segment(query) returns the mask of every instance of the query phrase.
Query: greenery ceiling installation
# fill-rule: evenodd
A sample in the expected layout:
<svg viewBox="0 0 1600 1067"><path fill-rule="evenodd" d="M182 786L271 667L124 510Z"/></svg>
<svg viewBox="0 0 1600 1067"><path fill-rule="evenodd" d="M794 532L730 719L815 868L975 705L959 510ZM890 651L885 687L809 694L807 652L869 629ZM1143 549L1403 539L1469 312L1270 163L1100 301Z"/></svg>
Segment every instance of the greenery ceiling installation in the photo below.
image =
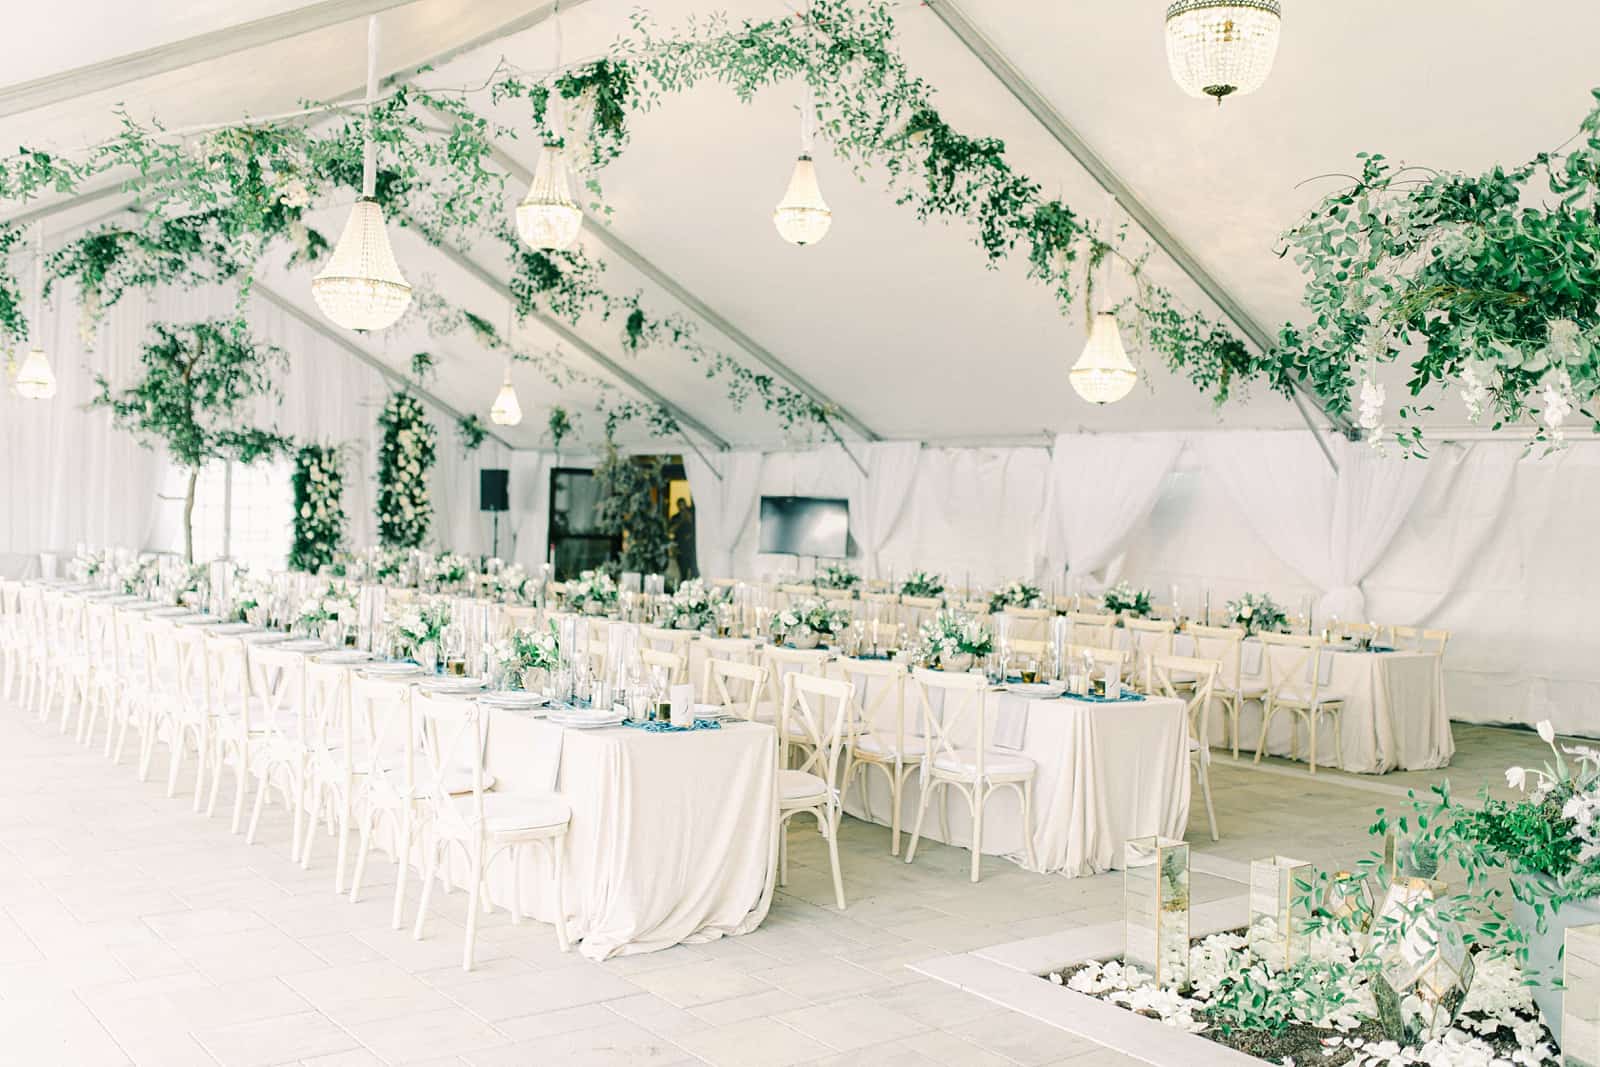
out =
<svg viewBox="0 0 1600 1067"><path fill-rule="evenodd" d="M179 325L156 323L151 326L152 340L141 350L140 375L132 384L117 390L103 377L96 377L98 391L90 405L110 409L116 426L131 431L145 444L164 443L174 461L188 470L184 515L185 557L193 562L192 516L199 474L206 464L220 459L247 463L290 447L291 441L270 431L243 426L258 397L275 397L274 377L286 364L282 351L254 341L238 322L209 320Z"/></svg>
<svg viewBox="0 0 1600 1067"><path fill-rule="evenodd" d="M1470 409L1490 412L1497 427L1538 410L1540 432L1557 433L1566 413L1587 403L1600 383L1594 354L1600 287L1592 201L1600 172L1596 114L1586 118L1572 148L1476 176L1399 170L1370 155L1353 187L1328 198L1286 236L1286 249L1306 273L1308 322L1284 325L1272 350L1258 353L1222 322L1186 307L1146 272L1147 256L1124 231L1087 220L1010 164L1002 141L956 131L940 116L932 88L909 69L896 51L893 21L883 0L815 0L806 16L733 24L716 17L664 35L641 14L607 57L558 72L523 73L503 62L478 91L431 91L402 85L376 103L373 119L381 154L376 196L388 216L435 242L466 248L496 246L510 267L514 312L576 323L592 317L611 323L628 354L675 349L721 383L735 405L755 398L786 427L831 426L829 410L702 341L692 322L648 312L637 295L612 293L604 284L605 262L582 251L533 252L519 242L508 209L506 175L493 164L492 144L502 138L561 144L603 214L602 169L626 149L631 124L668 94L716 81L745 101L773 85L802 80L810 87L821 137L863 178L886 178L897 201L922 219L964 222L990 265L1017 255L1067 314L1089 311L1096 267L1114 256L1136 283L1116 312L1137 341L1220 403L1251 381L1287 395L1301 382L1334 414L1350 412L1361 363L1406 359L1417 395L1437 383L1460 385ZM0 163L0 199L16 203L47 191L72 192L99 174L129 176L142 212L133 224L101 226L50 256L48 276L75 282L91 317L133 287L236 280L244 297L258 260L277 243L310 262L325 254L327 241L304 221L310 204L345 203L361 181L362 121L331 105L304 119L241 125L186 138L126 120L120 136L69 159L27 149ZM596 423L607 432L635 418L659 435L683 432L668 410L627 400L570 366L559 353L524 350L480 316L419 285L414 312L439 336L457 333L540 369L556 390L584 382L602 393ZM17 280L0 274L0 331L13 341L26 333ZM482 117L468 103L473 94L526 106L526 121L513 129ZM1400 409L1401 439L1416 447L1421 402ZM1529 205L1534 179L1543 179L1555 201ZM1382 396L1369 390L1362 413L1381 415ZM555 128L551 96L561 97L565 121ZM0 226L0 249L17 239L14 228Z"/></svg>

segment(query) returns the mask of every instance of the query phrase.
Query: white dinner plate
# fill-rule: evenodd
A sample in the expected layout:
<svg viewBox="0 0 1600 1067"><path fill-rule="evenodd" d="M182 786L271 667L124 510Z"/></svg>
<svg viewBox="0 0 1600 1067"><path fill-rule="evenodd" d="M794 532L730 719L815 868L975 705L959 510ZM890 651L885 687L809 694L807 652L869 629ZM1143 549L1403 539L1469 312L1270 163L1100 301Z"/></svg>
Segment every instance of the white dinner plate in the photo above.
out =
<svg viewBox="0 0 1600 1067"><path fill-rule="evenodd" d="M479 696L479 702L496 707L511 709L530 709L547 704L548 698L542 695L518 691L494 691Z"/></svg>
<svg viewBox="0 0 1600 1067"><path fill-rule="evenodd" d="M625 712L597 713L581 711L564 710L549 712L548 721L564 726L582 729L600 728L620 725L627 716Z"/></svg>
<svg viewBox="0 0 1600 1067"><path fill-rule="evenodd" d="M1060 695L1066 689L1062 683L1007 683L1005 688L1013 694L1025 696L1052 697Z"/></svg>
<svg viewBox="0 0 1600 1067"><path fill-rule="evenodd" d="M418 683L421 688L440 693L462 693L473 692L482 690L485 684L484 679L469 677L441 676L432 676Z"/></svg>
<svg viewBox="0 0 1600 1067"><path fill-rule="evenodd" d="M372 659L370 653L357 650L340 650L322 654L317 657L319 662L331 664L357 664L366 663Z"/></svg>
<svg viewBox="0 0 1600 1067"><path fill-rule="evenodd" d="M421 667L416 664L404 662L380 662L368 664L363 671L368 675L378 677L402 677L421 673Z"/></svg>

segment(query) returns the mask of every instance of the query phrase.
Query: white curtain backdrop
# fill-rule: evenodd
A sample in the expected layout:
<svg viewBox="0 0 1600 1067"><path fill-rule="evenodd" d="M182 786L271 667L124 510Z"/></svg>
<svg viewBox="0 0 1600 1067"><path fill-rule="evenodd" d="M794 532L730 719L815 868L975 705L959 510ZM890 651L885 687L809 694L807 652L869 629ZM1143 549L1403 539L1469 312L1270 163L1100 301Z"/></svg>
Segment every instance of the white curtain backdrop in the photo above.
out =
<svg viewBox="0 0 1600 1067"><path fill-rule="evenodd" d="M869 577L877 577L882 570L880 557L910 501L922 449L918 442L883 442L857 447L857 455L862 457L868 473L860 482L851 504L851 524L863 563L862 572Z"/></svg>
<svg viewBox="0 0 1600 1067"><path fill-rule="evenodd" d="M1208 467L1215 472L1230 500L1264 543L1322 592L1316 608L1318 618L1365 619L1368 614L1361 582L1376 564L1411 509L1428 475L1428 462L1379 452L1369 446L1331 437L1328 441L1340 468L1336 476L1314 440L1306 433L1259 432L1207 435L1203 441Z"/></svg>
<svg viewBox="0 0 1600 1067"><path fill-rule="evenodd" d="M548 543L550 475L556 464L554 452L515 451L511 456L509 493L511 508L509 517L502 517L502 554L527 568L531 573L548 559ZM512 541L505 536L508 525L511 529ZM514 543L514 553L507 548Z"/></svg>
<svg viewBox="0 0 1600 1067"><path fill-rule="evenodd" d="M753 525L764 458L760 452L734 452L722 453L715 458L716 472L699 454L689 453L683 457L694 505L696 558L700 572L707 577L731 576L734 572L733 549L742 532Z"/></svg>
<svg viewBox="0 0 1600 1067"><path fill-rule="evenodd" d="M1083 588L1094 589L1103 584L1097 574L1120 554L1132 530L1142 524L1153 508L1184 444L1183 436L1175 434L1090 435L1066 434L1057 436L1052 449L1049 484L1049 520L1045 545L1045 576L1053 581L1065 575L1085 583Z"/></svg>

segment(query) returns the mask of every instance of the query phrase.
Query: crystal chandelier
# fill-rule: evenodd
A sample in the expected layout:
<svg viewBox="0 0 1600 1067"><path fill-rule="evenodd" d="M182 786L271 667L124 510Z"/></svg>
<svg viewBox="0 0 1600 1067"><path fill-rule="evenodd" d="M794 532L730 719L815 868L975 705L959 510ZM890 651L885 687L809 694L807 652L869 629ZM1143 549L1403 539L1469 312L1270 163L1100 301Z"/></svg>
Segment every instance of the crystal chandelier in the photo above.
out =
<svg viewBox="0 0 1600 1067"><path fill-rule="evenodd" d="M509 364L505 372L504 379L490 412L490 419L495 425L514 426L521 423L523 415L517 395L511 380L511 370Z"/></svg>
<svg viewBox="0 0 1600 1067"><path fill-rule="evenodd" d="M1084 400L1100 405L1117 402L1127 396L1137 381L1137 371L1124 349L1115 314L1109 311L1095 314L1088 341L1080 357L1069 372L1069 380L1073 388Z"/></svg>
<svg viewBox="0 0 1600 1067"><path fill-rule="evenodd" d="M831 213L820 192L812 155L814 136L812 125L814 106L809 85L801 112L801 151L794 168L785 194L773 213L775 227L783 239L798 246L818 243L827 233L831 224Z"/></svg>
<svg viewBox="0 0 1600 1067"><path fill-rule="evenodd" d="M44 256L42 223L35 226L35 270L31 329L35 336L33 346L16 372L13 387L17 395L25 399L48 400L56 394L57 382L47 356L43 349L42 282Z"/></svg>
<svg viewBox="0 0 1600 1067"><path fill-rule="evenodd" d="M1220 103L1224 96L1250 93L1261 87L1271 70L1278 45L1281 23L1279 0L1173 0L1166 14L1166 42L1170 71L1181 88L1192 97L1213 97Z"/></svg>
<svg viewBox="0 0 1600 1067"><path fill-rule="evenodd" d="M409 307L412 291L398 267L385 230L383 214L375 198L376 170L376 146L372 133L372 106L377 94L378 18L369 18L366 135L364 149L362 194L356 203L328 263L312 282L313 297L321 311L336 324L352 330L377 331L394 324Z"/></svg>
<svg viewBox="0 0 1600 1067"><path fill-rule="evenodd" d="M571 196L567 170L559 146L547 144L542 147L535 173L527 193L516 209L516 225L520 237L533 248L543 250L561 250L573 245L581 228L582 212Z"/></svg>

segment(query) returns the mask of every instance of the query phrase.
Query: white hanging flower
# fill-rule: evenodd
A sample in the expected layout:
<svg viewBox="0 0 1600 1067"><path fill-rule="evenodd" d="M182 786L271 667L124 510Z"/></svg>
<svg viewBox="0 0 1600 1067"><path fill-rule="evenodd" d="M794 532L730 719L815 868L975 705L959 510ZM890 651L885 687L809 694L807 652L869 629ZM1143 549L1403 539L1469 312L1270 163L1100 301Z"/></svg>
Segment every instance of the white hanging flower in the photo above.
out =
<svg viewBox="0 0 1600 1067"><path fill-rule="evenodd" d="M1540 414L1541 422L1557 442L1564 441L1564 422L1573 409L1572 385L1568 372L1563 369L1546 376L1542 392L1544 406Z"/></svg>
<svg viewBox="0 0 1600 1067"><path fill-rule="evenodd" d="M1539 737L1548 744L1553 744L1555 736L1555 732L1552 723L1548 720L1543 720L1538 723L1536 727Z"/></svg>
<svg viewBox="0 0 1600 1067"><path fill-rule="evenodd" d="M1527 769L1519 766L1513 766L1506 769L1505 774L1507 785L1520 791L1526 789Z"/></svg>
<svg viewBox="0 0 1600 1067"><path fill-rule="evenodd" d="M1489 388L1479 375L1475 366L1470 364L1462 368L1461 377L1462 398L1470 421L1476 423L1481 417L1489 401Z"/></svg>
<svg viewBox="0 0 1600 1067"><path fill-rule="evenodd" d="M1386 398L1386 389L1372 378L1369 370L1363 377L1360 392L1359 424L1370 436L1375 446L1380 442L1383 429L1382 417Z"/></svg>

